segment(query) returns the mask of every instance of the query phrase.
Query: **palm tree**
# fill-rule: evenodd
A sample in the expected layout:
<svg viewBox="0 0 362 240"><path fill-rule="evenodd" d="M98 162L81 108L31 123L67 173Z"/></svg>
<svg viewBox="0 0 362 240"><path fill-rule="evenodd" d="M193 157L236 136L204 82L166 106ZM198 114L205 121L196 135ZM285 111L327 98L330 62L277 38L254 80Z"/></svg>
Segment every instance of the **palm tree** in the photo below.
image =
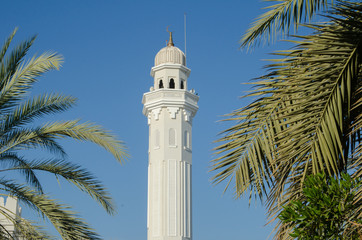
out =
<svg viewBox="0 0 362 240"><path fill-rule="evenodd" d="M256 19L251 26L243 36L240 41L241 43L241 47L252 47L262 42L272 41L278 35L288 35L292 24L296 31L304 22L310 22L319 10L328 9L329 5L333 4L333 0L330 1L326 0L278 0L277 4L266 7L267 11ZM266 2L272 2L276 0L263 0Z"/></svg>
<svg viewBox="0 0 362 240"><path fill-rule="evenodd" d="M82 141L90 141L106 149L121 163L127 156L124 143L116 139L113 135L103 128L92 123L80 123L79 120L50 122L45 124L36 124L36 120L47 115L62 112L73 106L77 100L73 97L56 94L45 94L33 97L27 97L33 85L41 75L52 69L59 69L63 59L59 54L46 52L27 61L23 60L34 41L35 37L21 43L9 53L9 46L16 32L16 28L5 42L0 52L0 161L3 167L0 171L3 175L0 179L0 195L16 197L21 203L29 207L51 222L63 239L100 239L98 235L68 206L44 194L42 185L37 176L36 172L41 171L49 173L65 179L86 193L96 201L110 214L114 213L114 207L110 196L102 184L90 173L78 165L64 160L65 152L62 146L58 143L59 139L70 138ZM14 215L4 208L0 206L0 214L14 224L21 235L27 239L46 239L51 238L43 229L32 222ZM39 160L31 160L20 154L23 150L35 148L45 149L57 155L59 159ZM20 172L25 178L25 183L21 183L19 179L8 179L14 175L4 173ZM11 233L7 232L6 228L0 224L0 236L12 239Z"/></svg>
<svg viewBox="0 0 362 240"><path fill-rule="evenodd" d="M268 74L259 78L256 89L249 96L258 96L257 100L245 107L237 110L227 116L226 120L237 121L234 126L224 131L224 135L218 140L219 145L216 149L217 158L213 161L212 170L217 172L213 178L216 184L228 180L227 188L234 181L236 197L239 197L249 192L250 199L254 196L266 201L271 222L276 220L283 206L294 200L303 200L302 187L306 176L322 172L330 176L338 176L343 172L349 172L356 180L362 176L362 145L361 141L362 125L362 69L362 3L338 1L328 13L329 22L321 24L307 24L306 26L315 32L309 36L297 36L297 40L291 41L296 45L293 49L274 53L281 57L267 66ZM323 5L325 1L300 1L282 1L282 3L293 3L295 7L293 11L283 12L279 14L274 23L259 21L244 37L243 46L251 46L259 36L273 26L279 26L286 23L288 28L293 17L297 25L304 9L313 9L301 3L315 3L311 6ZM289 239L290 225L277 222L275 239ZM362 189L358 188L355 200L354 219L362 218ZM357 226L347 222L346 234Z"/></svg>

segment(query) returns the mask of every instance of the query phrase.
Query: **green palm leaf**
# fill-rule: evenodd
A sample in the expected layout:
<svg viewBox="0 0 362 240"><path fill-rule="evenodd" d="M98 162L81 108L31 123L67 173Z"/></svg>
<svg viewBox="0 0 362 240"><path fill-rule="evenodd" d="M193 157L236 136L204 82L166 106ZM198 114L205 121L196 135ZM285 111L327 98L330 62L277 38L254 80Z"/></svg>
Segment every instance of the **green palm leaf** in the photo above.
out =
<svg viewBox="0 0 362 240"><path fill-rule="evenodd" d="M214 178L215 184L227 180L226 187L233 180L236 195L240 196L249 190L267 198L270 221L276 220L282 206L294 200L300 199L304 180L309 175L323 172L334 177L349 169L355 172L355 177L362 176L361 143L361 114L362 110L361 99L361 76L362 3L352 3L342 2L333 9L330 23L319 25L307 25L316 32L292 42L297 46L291 50L276 52L280 59L274 59L268 67L269 73L258 80L256 90L247 96L258 96L258 99L244 108L238 110L227 116L227 120L237 122L234 126L226 130L218 142L222 142L215 151L218 156L213 163ZM289 239L288 232L291 226L277 224L278 232L275 239ZM362 202L362 190L356 194L356 202ZM362 207L355 213L362 214Z"/></svg>
<svg viewBox="0 0 362 240"><path fill-rule="evenodd" d="M85 192L93 198L97 200L105 209L109 214L113 214L115 212L115 208L112 202L111 198L103 185L89 172L78 165L68 162L64 160L47 160L45 161L32 161L27 163L27 165L20 165L16 166L6 169L7 171L12 170L19 170L23 171L27 170L36 171L44 171L48 173L54 174L56 177L60 176L77 186L80 189Z"/></svg>
<svg viewBox="0 0 362 240"><path fill-rule="evenodd" d="M0 108L2 111L6 111L13 106L13 104L20 100L23 95L28 91L37 80L37 78L46 72L53 69L59 69L60 66L63 59L59 54L53 53L44 53L38 57L34 57L28 62L20 65L12 66L11 67L17 70L9 75L11 76L4 76L0 92ZM25 47L30 48L32 42L29 42ZM18 51L23 50L23 54L26 54L25 48Z"/></svg>
<svg viewBox="0 0 362 240"><path fill-rule="evenodd" d="M80 123L79 120L60 121L44 124L39 124L35 121L48 115L63 112L75 104L76 99L70 96L65 96L57 94L45 94L35 97L27 97L34 83L46 72L60 67L63 59L59 54L49 52L33 57L28 61L23 60L34 41L35 37L21 43L10 52L9 47L17 29L15 29L5 42L0 51L0 161L1 165L0 173L4 173L14 171L19 173L25 177L25 184L16 183L20 179L8 180L0 175L0 194L4 196L13 196L51 222L61 235L63 239L101 239L92 228L66 205L60 203L44 194L43 185L37 177L36 172L46 172L65 179L98 202L110 214L116 212L111 197L102 184L89 172L80 166L69 162L63 159L66 155L65 151L59 143L60 139L68 138L95 143L110 152L119 162L123 162L127 157L125 144L117 139L112 133L102 127L92 123ZM0 216L8 220L15 226L17 234L26 239L53 239L53 237L46 234L43 229L32 222L10 213L4 208L0 206ZM35 148L44 149L60 156L60 160L29 160L19 155L19 151ZM14 233L9 231L0 222L0 238L12 239Z"/></svg>
<svg viewBox="0 0 362 240"><path fill-rule="evenodd" d="M55 140L62 138L69 137L81 141L89 141L101 146L113 154L114 157L121 162L127 157L126 150L123 142L116 140L114 136L106 130L99 126L92 123L85 123L79 124L79 120L72 120L74 121L69 121L49 123L40 127L33 129L24 129L21 131L12 131L13 134L10 135L4 140L3 145L0 149L0 154L15 149L21 149L39 146L51 149L54 147Z"/></svg>
<svg viewBox="0 0 362 240"><path fill-rule="evenodd" d="M2 64L3 60L3 59L9 47L9 46L13 39L18 29L16 27L14 30L6 40L1 49L0 54L0 61Z"/></svg>
<svg viewBox="0 0 362 240"><path fill-rule="evenodd" d="M91 239L93 240L100 239L98 235L92 229L88 227L84 220L78 217L75 212L71 211L69 206L67 206L47 197L45 194L41 194L25 186L19 185L12 182L8 180L0 179L0 185L3 186L2 190L7 190L11 195L15 196L24 203L30 207L35 210L40 214L50 220L53 225L58 231L61 235L63 239Z"/></svg>
<svg viewBox="0 0 362 240"><path fill-rule="evenodd" d="M24 102L20 104L10 113L6 115L1 126L2 127L1 132L5 134L13 129L32 122L36 118L41 117L45 115L57 113L65 111L74 105L76 100L74 97L68 96L62 96L58 94L45 94L40 96L29 99Z"/></svg>
<svg viewBox="0 0 362 240"><path fill-rule="evenodd" d="M16 153L8 152L9 153L1 154L0 157L0 163L3 168L0 171L0 172L4 172L16 169L20 171L22 175L24 175L28 184L36 189L38 192L43 193L43 189L40 182L32 168L30 167L29 162L25 158L18 155Z"/></svg>
<svg viewBox="0 0 362 240"><path fill-rule="evenodd" d="M0 213L4 218L5 219L13 224L17 230L15 233L10 232L2 225L0 225L0 235L1 239L12 239L16 240L20 238L31 239L36 239L40 240L45 239L55 239L54 237L45 232L43 228L25 219L18 216L14 213L10 211L6 208L0 206Z"/></svg>
<svg viewBox="0 0 362 240"><path fill-rule="evenodd" d="M277 4L264 8L266 9L270 9L255 20L252 25L243 36L240 41L241 43L241 47L250 47L256 45L262 39L266 42L268 42L274 38L279 32L285 35L288 34L291 25L293 25L296 30L300 25L303 22L311 20L314 15L321 9L327 8L328 0L263 0L269 2L278 2Z"/></svg>

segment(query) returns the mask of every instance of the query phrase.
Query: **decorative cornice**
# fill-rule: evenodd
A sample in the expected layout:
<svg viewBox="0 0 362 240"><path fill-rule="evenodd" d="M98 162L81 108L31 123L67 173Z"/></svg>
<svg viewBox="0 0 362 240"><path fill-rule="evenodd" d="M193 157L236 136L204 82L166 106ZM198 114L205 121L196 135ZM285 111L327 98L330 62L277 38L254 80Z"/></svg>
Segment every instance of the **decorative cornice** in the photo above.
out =
<svg viewBox="0 0 362 240"><path fill-rule="evenodd" d="M167 89L159 89L151 92L145 93L143 96L142 103L144 104L143 111L144 115L148 116L148 112L153 112L154 109L159 109L163 107L175 107L185 109L192 113L190 116L194 116L198 109L197 103L199 98L198 96L188 91L183 90Z"/></svg>
<svg viewBox="0 0 362 240"><path fill-rule="evenodd" d="M151 113L148 113L147 116L147 122L149 126L151 123Z"/></svg>
<svg viewBox="0 0 362 240"><path fill-rule="evenodd" d="M178 107L167 107L167 109L170 115L171 119L175 119L176 117L176 115L180 108Z"/></svg>
<svg viewBox="0 0 362 240"><path fill-rule="evenodd" d="M185 121L190 122L192 121L192 112L186 109L183 109L184 117L185 117Z"/></svg>
<svg viewBox="0 0 362 240"><path fill-rule="evenodd" d="M185 73L187 77L189 77L191 70L185 66L180 64L165 63L163 64L162 64L155 66L151 68L151 72L150 74L153 78L154 76L156 71L158 71L166 68L167 69L179 69Z"/></svg>
<svg viewBox="0 0 362 240"><path fill-rule="evenodd" d="M159 119L159 115L162 109L160 108L159 108L152 109L152 112L154 116L154 119L157 120Z"/></svg>
<svg viewBox="0 0 362 240"><path fill-rule="evenodd" d="M155 89L154 91L148 92L143 95L142 103L144 104L148 104L151 102L160 100L181 101L181 100L190 102L191 103L196 105L200 97L191 92L192 90L188 91L184 90L172 89Z"/></svg>

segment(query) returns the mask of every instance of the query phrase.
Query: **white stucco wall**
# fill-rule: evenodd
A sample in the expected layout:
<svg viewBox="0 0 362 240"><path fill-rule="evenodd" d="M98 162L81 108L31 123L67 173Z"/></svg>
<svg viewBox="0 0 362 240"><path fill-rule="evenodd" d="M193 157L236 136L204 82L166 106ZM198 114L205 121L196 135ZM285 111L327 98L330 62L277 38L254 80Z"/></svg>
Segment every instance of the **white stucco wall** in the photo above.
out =
<svg viewBox="0 0 362 240"><path fill-rule="evenodd" d="M148 117L149 131L149 149L148 184L148 217L147 221L148 235L148 240L192 240L192 193L191 189L192 149L192 119L195 115L198 109L197 102L199 97L187 90L187 79L191 70L180 64L174 64L166 63L152 68L151 74L154 78L154 86L150 92L144 94L143 99L144 108L143 113ZM175 89L168 89L168 79L173 78L175 82ZM164 88L159 89L159 79L163 79ZM180 79L184 80L184 89L180 89ZM170 129L172 129L171 136L175 135L175 140L170 140ZM188 132L189 140L185 140L186 131Z"/></svg>

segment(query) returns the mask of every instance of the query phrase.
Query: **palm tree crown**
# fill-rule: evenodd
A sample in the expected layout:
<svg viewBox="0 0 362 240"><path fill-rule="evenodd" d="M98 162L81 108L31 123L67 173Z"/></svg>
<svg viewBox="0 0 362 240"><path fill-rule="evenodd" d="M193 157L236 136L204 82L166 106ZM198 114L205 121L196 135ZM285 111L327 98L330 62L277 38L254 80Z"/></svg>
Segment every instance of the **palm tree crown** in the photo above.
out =
<svg viewBox="0 0 362 240"><path fill-rule="evenodd" d="M44 194L42 185L37 176L36 171L43 171L64 178L97 201L110 214L115 213L111 198L103 186L93 175L83 168L64 159L65 151L58 142L59 139L70 138L82 141L90 141L106 149L121 163L127 156L124 143L118 140L108 131L99 126L92 123L80 123L79 120L49 122L44 124L37 124L37 119L48 115L65 111L74 105L76 101L74 97L55 94L44 94L39 96L27 98L32 87L39 77L48 71L60 68L63 59L59 54L46 52L27 61L23 60L34 41L35 37L21 43L9 52L9 46L17 30L13 31L0 50L0 160L3 167L0 172L18 172L25 176L26 183L22 183L17 179L9 179L10 174L0 178L1 195L16 197L20 202L34 210L51 222L61 235L63 239L100 239L98 235L68 206L57 201ZM46 239L51 238L43 229L30 221L11 214L4 208L0 208L0 213L14 224L21 235L27 239ZM40 160L31 160L21 155L19 150L33 149L36 148L46 149L58 155L58 159ZM0 235L12 239L12 235L0 223Z"/></svg>
<svg viewBox="0 0 362 240"><path fill-rule="evenodd" d="M257 100L245 107L237 110L227 116L227 120L237 121L235 125L225 131L223 137L218 140L219 145L216 149L217 158L213 162L214 180L217 184L223 181L234 182L237 197L249 192L250 196L265 197L271 220L276 220L283 206L294 200L302 199L302 187L306 176L320 172L334 177L344 172L352 173L354 178L360 178L362 174L361 134L362 124L362 100L361 96L362 78L361 72L362 62L362 3L338 1L328 13L329 23L306 25L315 32L307 36L297 36L297 40L291 41L296 45L293 49L274 53L280 57L268 65L268 74L259 78L256 89L249 96L258 96ZM290 227L280 223L276 226L278 230L277 239L288 239ZM362 188L355 196L357 218L362 216ZM258 30L250 30L254 37L245 38L244 46L256 38L264 28L258 25ZM300 1L281 1L297 4L293 13L303 12L304 1ZM290 23L292 17L288 15L288 19L279 19L278 24ZM307 1L317 6L325 1ZM353 226L347 226L346 230L353 229Z"/></svg>

